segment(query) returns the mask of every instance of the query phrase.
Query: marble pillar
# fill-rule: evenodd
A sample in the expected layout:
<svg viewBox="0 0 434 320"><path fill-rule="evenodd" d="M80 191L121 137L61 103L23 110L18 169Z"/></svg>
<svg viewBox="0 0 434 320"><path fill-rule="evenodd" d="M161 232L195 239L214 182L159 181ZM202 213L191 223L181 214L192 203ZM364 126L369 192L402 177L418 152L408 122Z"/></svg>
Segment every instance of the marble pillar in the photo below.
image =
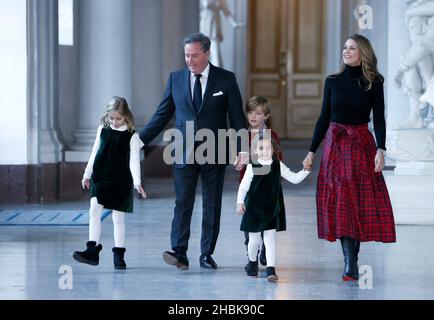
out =
<svg viewBox="0 0 434 320"><path fill-rule="evenodd" d="M429 106L419 101L420 96L426 91L426 81L424 77L433 74L432 51L425 50L418 40L429 28L433 14L409 19L406 15L410 9L423 3L434 5L434 1L412 1L390 0L389 5L388 75L387 80L388 101L387 124L387 156L396 162L394 172L385 174L386 181L388 186L397 224L434 224L434 132L423 113ZM395 84L401 83L400 88Z"/></svg>
<svg viewBox="0 0 434 320"><path fill-rule="evenodd" d="M163 75L161 71L163 58L162 55L162 46L163 40L160 34L154 31L162 29L163 22L162 15L162 4L161 0L132 0L133 7L132 54L132 63L134 67L132 69L132 102L130 106L135 118L136 129L141 129L144 125L152 116L160 101L165 88L164 85L168 75Z"/></svg>
<svg viewBox="0 0 434 320"><path fill-rule="evenodd" d="M63 145L59 134L58 125L58 33L58 10L57 1L45 0L27 0L28 26L28 138L28 164L56 163L62 160Z"/></svg>
<svg viewBox="0 0 434 320"><path fill-rule="evenodd" d="M94 141L97 127L111 97L115 95L125 97L131 104L132 93L132 0L78 0L79 24L79 96L77 109L78 115L78 123L74 135L74 142L65 155L65 161L70 162L87 162Z"/></svg>

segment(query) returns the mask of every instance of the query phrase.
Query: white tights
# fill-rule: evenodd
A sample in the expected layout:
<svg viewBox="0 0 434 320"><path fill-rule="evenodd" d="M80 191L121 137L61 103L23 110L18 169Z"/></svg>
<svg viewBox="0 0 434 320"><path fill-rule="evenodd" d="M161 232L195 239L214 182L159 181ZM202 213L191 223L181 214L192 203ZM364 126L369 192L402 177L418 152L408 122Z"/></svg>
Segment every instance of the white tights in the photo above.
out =
<svg viewBox="0 0 434 320"><path fill-rule="evenodd" d="M99 245L101 234L101 219L104 208L103 205L99 204L96 197L92 197L90 203L90 208L89 212L90 216L89 225L89 241L94 241ZM114 230L114 239L115 247L121 248L125 248L125 213L120 211L113 210L112 215Z"/></svg>
<svg viewBox="0 0 434 320"><path fill-rule="evenodd" d="M266 252L267 267L275 267L276 259L276 228L271 230L264 230L264 241ZM249 232L248 253L250 261L257 261L257 255L259 247L262 243L261 232L253 233Z"/></svg>

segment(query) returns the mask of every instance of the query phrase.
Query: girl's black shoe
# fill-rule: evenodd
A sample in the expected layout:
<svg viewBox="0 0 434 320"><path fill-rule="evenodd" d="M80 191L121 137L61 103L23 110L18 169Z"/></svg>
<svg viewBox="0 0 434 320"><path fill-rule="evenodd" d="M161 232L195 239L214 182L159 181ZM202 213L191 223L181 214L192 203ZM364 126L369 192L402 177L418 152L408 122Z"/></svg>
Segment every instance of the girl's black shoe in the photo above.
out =
<svg viewBox="0 0 434 320"><path fill-rule="evenodd" d="M73 258L77 261L83 263L84 263L91 265L95 265L94 266L99 264L99 253L102 249L102 245L100 243L97 247L95 241L88 241L86 245L86 250L81 252L76 250L73 254Z"/></svg>
<svg viewBox="0 0 434 320"><path fill-rule="evenodd" d="M268 267L266 268L266 272L267 280L270 282L276 282L278 280L278 276L277 276L275 271L275 267Z"/></svg>
<svg viewBox="0 0 434 320"><path fill-rule="evenodd" d="M126 264L124 260L124 254L126 250L125 248L114 247L112 250L114 254L114 265L115 269L122 270L126 269Z"/></svg>
<svg viewBox="0 0 434 320"><path fill-rule="evenodd" d="M259 259L261 265L265 266L267 265L266 254L265 244L263 243L262 245L260 254Z"/></svg>
<svg viewBox="0 0 434 320"><path fill-rule="evenodd" d="M258 262L256 261L249 261L249 262L246 267L246 271L248 276L257 276L258 274Z"/></svg>

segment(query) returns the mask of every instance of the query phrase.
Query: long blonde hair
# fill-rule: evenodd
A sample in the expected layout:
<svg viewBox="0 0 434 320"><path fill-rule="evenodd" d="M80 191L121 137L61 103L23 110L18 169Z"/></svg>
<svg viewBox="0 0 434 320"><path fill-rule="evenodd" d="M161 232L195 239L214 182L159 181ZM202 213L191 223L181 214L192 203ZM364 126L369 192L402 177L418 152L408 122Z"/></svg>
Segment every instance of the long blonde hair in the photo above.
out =
<svg viewBox="0 0 434 320"><path fill-rule="evenodd" d="M134 128L134 118L128 106L126 99L122 97L114 96L108 103L107 108L105 114L102 116L101 121L101 125L102 123L106 129L110 126L109 116L110 112L114 112L114 111L118 112L121 116L125 118L125 121L128 127L128 132L132 132Z"/></svg>
<svg viewBox="0 0 434 320"><path fill-rule="evenodd" d="M370 42L367 38L362 35L358 34L354 34L347 38L347 42L350 38L356 42L360 51L362 68L364 79L365 84L362 86L368 91L372 88L372 84L376 81L384 82L384 78L379 72L377 66L378 61L372 46ZM343 61L341 65L340 71L331 76L336 76L342 74L345 69L345 65Z"/></svg>

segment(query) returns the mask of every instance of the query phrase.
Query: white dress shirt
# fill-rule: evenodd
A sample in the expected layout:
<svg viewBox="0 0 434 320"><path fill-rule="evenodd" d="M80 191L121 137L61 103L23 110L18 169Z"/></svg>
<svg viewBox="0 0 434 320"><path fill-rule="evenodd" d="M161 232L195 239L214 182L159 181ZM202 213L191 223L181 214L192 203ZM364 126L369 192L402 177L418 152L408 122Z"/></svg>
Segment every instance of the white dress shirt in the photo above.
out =
<svg viewBox="0 0 434 320"><path fill-rule="evenodd" d="M210 64L208 63L207 67L205 68L201 74L202 76L200 79L201 86L202 90L202 99L203 97L205 92L208 79L209 75ZM195 75L194 73L190 73L190 82L191 96L193 100L194 90L194 84L196 80Z"/></svg>
<svg viewBox="0 0 434 320"><path fill-rule="evenodd" d="M240 184L237 197L237 204L243 204L246 196L250 188L251 183L254 175L253 172L252 164L248 164L245 174ZM301 182L308 176L310 172L303 169L297 173L292 172L284 163L280 161L280 165L281 177L294 184L297 184ZM262 165L271 165L273 160L265 160L258 159L258 163Z"/></svg>
<svg viewBox="0 0 434 320"><path fill-rule="evenodd" d="M130 143L130 160L129 165L133 180L133 185L141 185L140 159L140 150L144 145L136 131L131 138ZM100 146L100 135L104 125L100 125L98 128L92 152L84 172L83 179L90 179L92 175L95 158ZM110 126L111 129L119 131L124 131L128 130L128 126L124 125L118 128L116 128L111 125Z"/></svg>

